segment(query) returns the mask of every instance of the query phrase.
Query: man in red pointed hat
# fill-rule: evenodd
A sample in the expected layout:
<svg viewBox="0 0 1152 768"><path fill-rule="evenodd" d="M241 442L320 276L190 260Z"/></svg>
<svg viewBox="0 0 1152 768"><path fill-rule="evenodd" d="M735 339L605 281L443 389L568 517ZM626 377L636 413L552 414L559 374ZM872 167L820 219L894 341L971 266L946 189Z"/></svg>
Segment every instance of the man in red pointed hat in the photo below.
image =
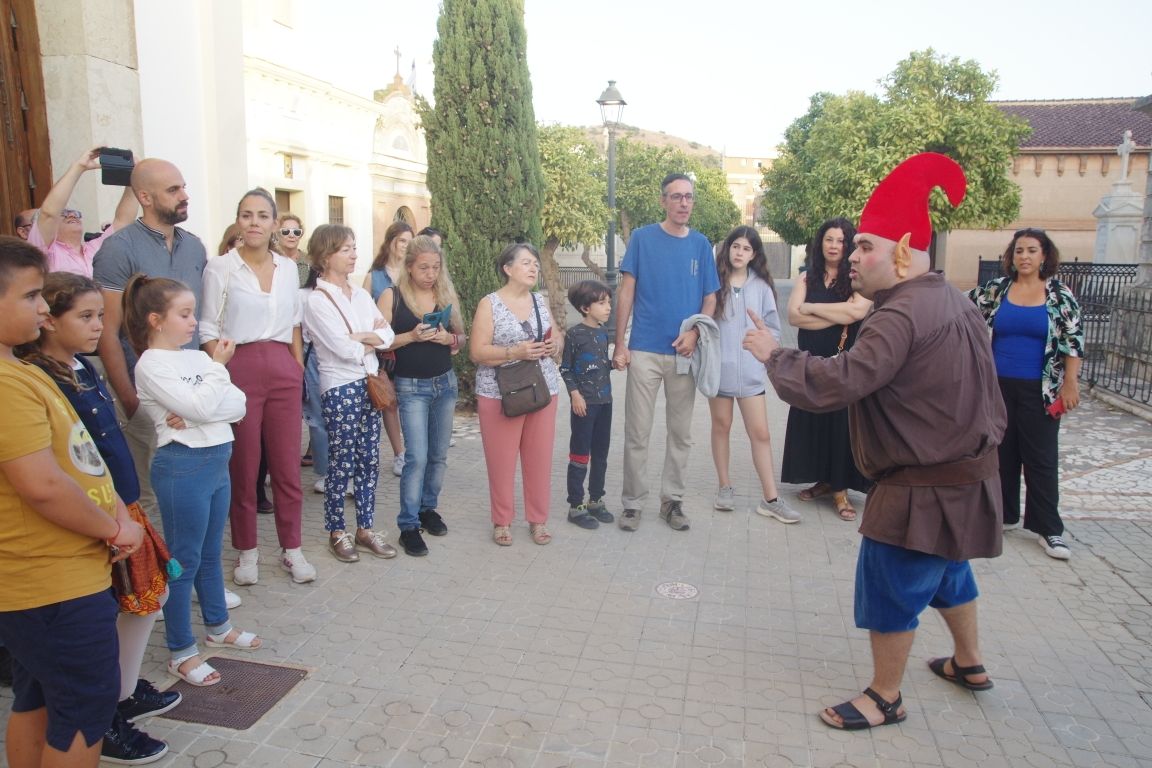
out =
<svg viewBox="0 0 1152 768"><path fill-rule="evenodd" d="M977 630L976 586L968 560L998 556L1001 551L1001 505L997 450L1006 420L985 324L968 300L930 269L928 195L934 187L942 187L954 207L962 202L967 182L960 167L946 156L924 152L901 163L879 185L864 208L849 265L853 289L874 302L852 349L834 358L815 357L797 350L782 349L758 321L743 343L765 366L774 387L782 400L815 413L849 407L852 450L859 469L875 482L864 511L855 586L856 626L869 630L874 664L873 680L860 696L819 713L831 727L855 731L905 720L900 689L921 611L930 606L939 610L955 641L953 655L928 662L935 675L972 691L993 687L982 663Z"/></svg>

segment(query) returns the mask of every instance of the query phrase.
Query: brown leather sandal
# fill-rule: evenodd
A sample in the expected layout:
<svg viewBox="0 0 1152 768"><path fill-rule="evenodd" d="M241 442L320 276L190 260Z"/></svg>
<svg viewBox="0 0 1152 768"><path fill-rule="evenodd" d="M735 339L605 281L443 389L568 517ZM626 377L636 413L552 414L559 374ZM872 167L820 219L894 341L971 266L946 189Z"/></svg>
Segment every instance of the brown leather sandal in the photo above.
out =
<svg viewBox="0 0 1152 768"><path fill-rule="evenodd" d="M857 516L857 512L848 499L846 490L834 494L834 501L837 513L841 520L852 522L856 520Z"/></svg>

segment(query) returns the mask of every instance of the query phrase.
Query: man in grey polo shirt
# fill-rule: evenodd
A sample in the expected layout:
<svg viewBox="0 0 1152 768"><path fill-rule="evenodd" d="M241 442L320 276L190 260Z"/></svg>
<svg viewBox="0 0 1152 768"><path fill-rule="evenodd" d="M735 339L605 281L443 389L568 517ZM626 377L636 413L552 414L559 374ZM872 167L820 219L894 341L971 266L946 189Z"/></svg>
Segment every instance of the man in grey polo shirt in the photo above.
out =
<svg viewBox="0 0 1152 768"><path fill-rule="evenodd" d="M103 290L105 305L105 326L97 349L107 378L116 397L119 415L141 485L141 503L150 514L157 514L156 503L149 479L151 460L156 448L156 432L147 415L141 410L132 374L137 358L122 330L122 293L132 274L172 278L187 284L200 304L203 272L206 262L206 250L200 238L175 225L188 219L188 199L183 176L173 163L158 159L144 159L135 166L131 179L131 186L142 208L142 216L133 223L108 237L96 255L93 265L93 277ZM185 348L198 350L200 342L198 332Z"/></svg>

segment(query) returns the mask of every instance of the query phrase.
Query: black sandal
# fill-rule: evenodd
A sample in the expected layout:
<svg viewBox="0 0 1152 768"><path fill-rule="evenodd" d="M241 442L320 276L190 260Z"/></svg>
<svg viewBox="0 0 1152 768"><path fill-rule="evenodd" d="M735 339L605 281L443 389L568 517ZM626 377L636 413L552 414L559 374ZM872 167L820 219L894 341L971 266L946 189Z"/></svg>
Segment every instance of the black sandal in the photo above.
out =
<svg viewBox="0 0 1152 768"><path fill-rule="evenodd" d="M880 711L884 716L883 722L872 725L850 700L829 709L840 717L842 722L838 723L827 715L825 711L821 711L819 716L823 722L831 727L843 730L862 730L887 725L901 723L906 719L906 713L900 715L898 711L902 703L902 696L898 694L896 700L892 702L887 702L874 690L869 687L864 689L863 693L874 701Z"/></svg>
<svg viewBox="0 0 1152 768"><path fill-rule="evenodd" d="M980 683L970 683L967 679L970 675L987 674L986 668L982 665L975 665L968 667L959 667L954 656L950 659L942 657L928 661L928 665L935 675L943 679L971 691L985 691L995 687L990 678ZM953 668L953 675L945 673L945 664L950 661Z"/></svg>

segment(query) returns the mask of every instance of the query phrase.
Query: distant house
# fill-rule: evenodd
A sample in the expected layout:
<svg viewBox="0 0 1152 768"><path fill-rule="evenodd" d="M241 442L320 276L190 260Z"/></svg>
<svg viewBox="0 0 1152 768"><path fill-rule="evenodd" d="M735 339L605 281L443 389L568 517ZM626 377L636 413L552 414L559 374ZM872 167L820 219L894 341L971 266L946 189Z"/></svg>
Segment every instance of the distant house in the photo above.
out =
<svg viewBox="0 0 1152 768"><path fill-rule="evenodd" d="M1134 189L1144 193L1152 144L1152 118L1133 110L1134 98L1110 98L1048 101L1016 101L995 103L1003 112L1023 118L1034 129L1010 168L1011 179L1021 188L1021 209L1018 219L1000 230L955 230L947 235L945 270L950 282L963 289L976 283L978 259L998 259L1016 229L1035 226L1046 230L1060 249L1063 261L1092 261L1096 229L1095 209L1121 175L1121 159L1116 151L1128 129L1136 146L1130 158L1128 177Z"/></svg>

